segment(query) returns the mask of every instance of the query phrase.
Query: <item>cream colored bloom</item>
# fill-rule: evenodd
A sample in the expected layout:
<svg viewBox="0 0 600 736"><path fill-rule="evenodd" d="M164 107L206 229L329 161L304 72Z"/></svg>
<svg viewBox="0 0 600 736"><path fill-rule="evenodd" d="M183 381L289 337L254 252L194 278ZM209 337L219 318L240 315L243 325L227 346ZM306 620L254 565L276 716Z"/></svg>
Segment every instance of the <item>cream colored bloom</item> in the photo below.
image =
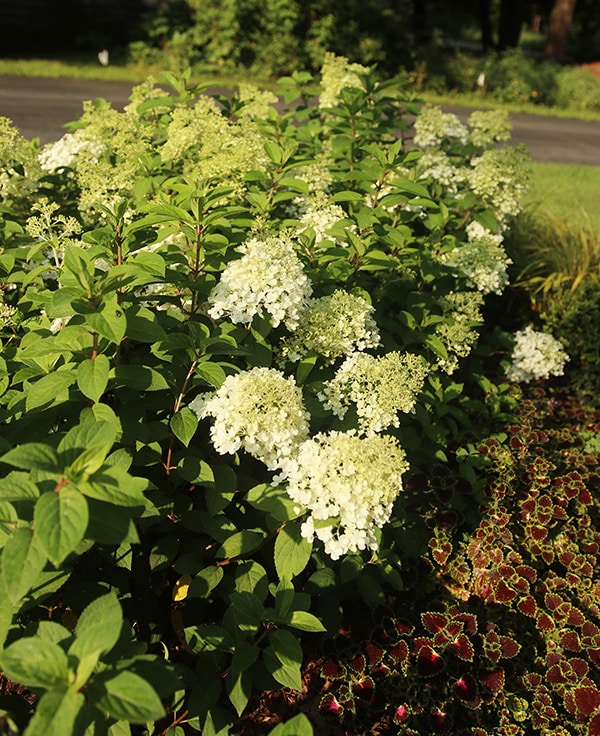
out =
<svg viewBox="0 0 600 736"><path fill-rule="evenodd" d="M312 291L311 283L306 275L290 238L282 235L264 240L252 239L247 241L238 250L243 254L241 258L230 262L223 271L219 282L212 290L208 299L210 306L208 312L215 320L225 316L235 323L250 323L255 315L268 316L274 328L283 322L291 331L298 326L301 313Z"/></svg>
<svg viewBox="0 0 600 736"><path fill-rule="evenodd" d="M380 339L376 323L373 318L374 309L365 299L342 290L336 290L333 294L309 301L301 315L301 319L295 332L283 341L281 354L284 360L296 361L312 352L324 358L328 362L332 362L338 357L348 355L356 350L363 350L376 347Z"/></svg>
<svg viewBox="0 0 600 736"><path fill-rule="evenodd" d="M434 106L424 106L414 124L415 131L414 144L421 149L438 149L444 141L455 141L465 144L468 138L468 129L463 125L455 114L442 112L441 108Z"/></svg>
<svg viewBox="0 0 600 736"><path fill-rule="evenodd" d="M377 544L374 532L389 520L394 501L402 490L402 475L408 468L404 453L394 437L379 435L368 438L361 438L352 433L331 432L318 435L303 442L297 453L284 463L283 471L276 481L287 483L287 491L292 500L308 510L309 515L302 527L302 535L310 541L316 537L324 543L325 551L333 560L348 552L376 548Z"/></svg>
<svg viewBox="0 0 600 736"><path fill-rule="evenodd" d="M360 431L366 435L371 436L391 426L399 427L398 412L410 413L414 410L417 396L422 387L429 368L426 362L422 357L406 353L390 352L381 357L375 357L367 353L356 352L349 356L341 366L332 380L326 383L323 391L319 396L325 407L331 410L340 418L344 417L350 405L355 405L358 416Z"/></svg>
<svg viewBox="0 0 600 736"><path fill-rule="evenodd" d="M532 380L547 379L552 375L557 376L563 375L565 365L569 358L560 342L555 339L552 335L534 330L530 325L521 330L516 332L514 336L515 343L512 354L512 361L507 371L507 376L511 381L528 383Z"/></svg>
<svg viewBox="0 0 600 736"><path fill-rule="evenodd" d="M188 405L200 418L212 417L214 421L210 431L214 448L221 454L232 454L242 449L261 461L271 470L279 468L284 461L297 451L300 444L308 438L308 414L304 409L301 391L296 385L293 377L286 377L277 370L263 367L259 367L228 377L220 388L212 395L201 395Z"/></svg>
<svg viewBox="0 0 600 736"><path fill-rule="evenodd" d="M441 258L442 262L462 272L467 279L470 286L474 287L484 294L492 293L501 294L508 283L507 267L512 262L502 246L503 236L499 234L495 234L485 228L477 221L473 221L467 227L468 242L459 244L456 248L444 254Z"/></svg>
<svg viewBox="0 0 600 736"><path fill-rule="evenodd" d="M339 101L339 95L344 88L349 87L364 89L364 85L357 74L369 72L368 68L356 63L350 63L347 58L335 55L331 53L326 53L321 71L321 93L319 99L319 108L328 108L336 106Z"/></svg>

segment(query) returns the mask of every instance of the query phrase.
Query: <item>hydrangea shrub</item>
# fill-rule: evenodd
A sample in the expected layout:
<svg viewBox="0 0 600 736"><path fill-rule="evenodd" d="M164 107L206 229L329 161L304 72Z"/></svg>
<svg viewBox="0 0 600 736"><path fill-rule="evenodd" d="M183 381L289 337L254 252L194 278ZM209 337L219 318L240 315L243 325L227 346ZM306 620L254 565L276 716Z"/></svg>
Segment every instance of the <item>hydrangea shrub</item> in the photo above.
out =
<svg viewBox="0 0 600 736"><path fill-rule="evenodd" d="M100 100L85 105L83 115L61 141L39 149L3 120L0 238L2 291L0 375L1 454L0 666L6 677L39 698L34 714L6 708L29 736L52 733L93 734L239 733L260 692L303 689L303 667L319 641L335 636L358 596L372 606L404 589L403 569L428 547L416 478L438 466L454 468L483 501L479 457L455 456L462 437L483 432L504 416L509 385L485 374L496 347L482 316L486 297L506 284L502 235L517 207L527 162L522 151L495 146L506 138L506 124L495 113L474 115L469 127L426 109L411 130L405 114L418 111L394 82L381 82L373 71L328 56L323 70L320 103L306 104L306 75L284 79L285 110L268 94L246 87L230 99L207 97L185 74L139 85L122 113ZM298 716L291 727L310 734L306 718ZM426 160L443 154L443 176Z"/></svg>

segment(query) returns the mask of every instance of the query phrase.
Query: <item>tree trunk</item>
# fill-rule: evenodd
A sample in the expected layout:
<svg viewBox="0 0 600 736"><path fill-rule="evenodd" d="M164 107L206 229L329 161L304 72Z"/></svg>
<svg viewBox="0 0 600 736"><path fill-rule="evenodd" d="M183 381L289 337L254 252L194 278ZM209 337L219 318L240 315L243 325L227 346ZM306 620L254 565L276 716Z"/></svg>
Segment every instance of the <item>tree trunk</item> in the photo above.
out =
<svg viewBox="0 0 600 736"><path fill-rule="evenodd" d="M559 62L563 62L566 52L569 33L577 0L556 0L554 7L550 15L547 40L544 51L544 55L548 58Z"/></svg>
<svg viewBox="0 0 600 736"><path fill-rule="evenodd" d="M412 5L412 25L416 46L422 46L428 44L431 40L431 35L428 29L427 23L428 11L426 0L413 0Z"/></svg>
<svg viewBox="0 0 600 736"><path fill-rule="evenodd" d="M518 46L523 22L524 3L520 0L501 0L498 37L498 49L501 51Z"/></svg>
<svg viewBox="0 0 600 736"><path fill-rule="evenodd" d="M481 36L483 51L486 53L494 47L494 43L491 16L491 0L479 0L479 12Z"/></svg>

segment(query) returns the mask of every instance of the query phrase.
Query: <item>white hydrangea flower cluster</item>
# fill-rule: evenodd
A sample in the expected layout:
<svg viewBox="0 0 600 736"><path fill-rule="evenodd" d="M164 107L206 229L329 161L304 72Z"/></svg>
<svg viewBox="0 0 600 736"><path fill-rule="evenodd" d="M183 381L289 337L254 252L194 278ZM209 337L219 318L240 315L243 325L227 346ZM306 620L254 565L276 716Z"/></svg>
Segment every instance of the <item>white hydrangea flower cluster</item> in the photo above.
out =
<svg viewBox="0 0 600 736"><path fill-rule="evenodd" d="M414 126L415 131L414 144L421 149L438 149L444 141L458 142L463 144L467 142L469 134L467 127L463 125L455 114L442 112L441 108L434 106L424 106L416 120Z"/></svg>
<svg viewBox="0 0 600 736"><path fill-rule="evenodd" d="M308 191L308 195L316 195L328 192L334 180L332 171L333 165L333 161L324 159L318 159L309 163L305 163L300 166L294 167L290 172L294 177L302 181L307 185Z"/></svg>
<svg viewBox="0 0 600 736"><path fill-rule="evenodd" d="M227 264L218 283L212 290L208 298L210 306L208 314L216 320L226 315L235 323L250 323L255 315L269 315L273 326L277 327L282 321L290 331L297 327L306 303L312 292L312 287L290 238L284 235L278 235L261 240L252 239L245 242L238 250L243 253L242 257Z"/></svg>
<svg viewBox="0 0 600 736"><path fill-rule="evenodd" d="M454 193L458 192L459 185L465 181L465 174L463 168L454 166L450 158L444 151L439 150L437 151L429 151L423 154L419 159L417 163L417 172L420 180L430 178L444 186L449 192Z"/></svg>
<svg viewBox="0 0 600 736"><path fill-rule="evenodd" d="M526 159L524 153L519 149L490 149L471 161L472 167L467 174L468 183L473 192L479 197L483 204L491 209L502 225L510 216L515 216L521 211L521 203L526 192L527 172Z"/></svg>
<svg viewBox="0 0 600 736"><path fill-rule="evenodd" d="M447 357L438 356L437 363L443 371L450 375L458 368L460 358L468 356L478 338L478 332L474 327L482 323L483 319L480 309L484 302L483 295L478 292L450 292L441 301L445 320L437 325L435 331L436 336L442 341L447 352Z"/></svg>
<svg viewBox="0 0 600 736"><path fill-rule="evenodd" d="M276 480L287 482L287 492L294 501L309 511L310 515L302 526L302 536L311 542L316 537L324 543L325 551L334 560L351 551L377 548L374 530L389 521L394 501L402 489L402 475L408 468L404 452L395 438L385 435L376 435L372 437L359 437L351 432L333 432L320 434L303 442L297 453L284 464L282 473Z"/></svg>
<svg viewBox="0 0 600 736"><path fill-rule="evenodd" d="M214 417L210 432L214 448L221 454L233 454L242 449L261 461L271 470L279 468L299 447L309 436L308 424L309 416L304 408L301 390L297 387L293 377L287 377L277 370L264 367L258 367L227 377L220 388L212 395L201 395L191 402L189 407L199 418Z"/></svg>
<svg viewBox="0 0 600 736"><path fill-rule="evenodd" d="M347 219L347 215L341 206L331 202L325 195L309 196L295 197L288 209L291 217L298 219L301 223L298 229L299 234L310 228L315 231L315 246L325 240L332 240L340 244L340 240L328 235L327 231L341 220Z"/></svg>
<svg viewBox="0 0 600 736"><path fill-rule="evenodd" d="M347 58L340 56L336 56L328 51L325 56L321 71L321 92L319 98L319 108L328 108L335 107L338 102L340 92L347 87L352 87L364 89L364 85L357 74L369 72L368 68L357 63L350 63Z"/></svg>
<svg viewBox="0 0 600 736"><path fill-rule="evenodd" d="M469 141L478 147L486 148L498 142L507 142L511 136L512 126L508 118L508 112L501 110L491 110L489 111L474 111L470 116L468 120L468 124L470 128L469 135Z"/></svg>
<svg viewBox="0 0 600 736"><path fill-rule="evenodd" d="M360 351L377 347L380 339L378 329L373 317L374 308L363 298L342 290L336 290L330 295L316 299L308 300L295 333L282 341L281 359L296 362L312 351L330 363L338 357L351 354L355 350Z"/></svg>
<svg viewBox="0 0 600 736"><path fill-rule="evenodd" d="M70 167L83 152L93 161L97 161L106 148L101 142L85 139L85 129L79 129L72 133L67 133L56 142L45 145L40 152L38 157L41 168L46 172L53 173L61 169Z"/></svg>
<svg viewBox="0 0 600 736"><path fill-rule="evenodd" d="M254 118L263 119L268 117L270 108L278 102L278 97L272 92L268 90L261 90L254 85L244 82L239 82L238 87L239 99L245 103L238 116L250 119Z"/></svg>
<svg viewBox="0 0 600 736"><path fill-rule="evenodd" d="M467 278L470 285L475 287L484 294L495 293L500 295L508 283L507 267L513 262L507 255L502 245L503 239L502 234L495 234L488 230L477 221L473 221L466 227L468 242L457 247L451 251L442 255L440 260L447 265L461 271Z"/></svg>
<svg viewBox="0 0 600 736"><path fill-rule="evenodd" d="M406 353L404 354L394 351L378 357L362 352L353 353L343 363L332 380L327 382L319 398L325 407L343 419L351 403L356 406L359 424L359 430L367 436L371 436L391 426L399 427L398 412L410 413L414 410L418 393L420 392L429 369L428 365L422 357Z"/></svg>
<svg viewBox="0 0 600 736"><path fill-rule="evenodd" d="M38 159L37 144L33 141L28 141L22 136L9 118L0 115L0 201L9 199L27 197L39 188L38 179L42 173Z"/></svg>
<svg viewBox="0 0 600 736"><path fill-rule="evenodd" d="M254 170L264 170L269 161L264 149L264 138L255 122L242 115L237 123L224 118L216 101L206 95L200 95L193 107L178 107L173 111L167 132L167 140L160 150L162 161L183 161L185 174L201 178L219 177L229 184L240 187L239 173Z"/></svg>
<svg viewBox="0 0 600 736"><path fill-rule="evenodd" d="M561 343L550 334L534 330L530 325L522 330L516 332L514 336L515 343L512 354L512 361L507 370L506 376L512 381L529 383L531 380L546 379L552 375L557 376L563 375L565 365L569 358Z"/></svg>

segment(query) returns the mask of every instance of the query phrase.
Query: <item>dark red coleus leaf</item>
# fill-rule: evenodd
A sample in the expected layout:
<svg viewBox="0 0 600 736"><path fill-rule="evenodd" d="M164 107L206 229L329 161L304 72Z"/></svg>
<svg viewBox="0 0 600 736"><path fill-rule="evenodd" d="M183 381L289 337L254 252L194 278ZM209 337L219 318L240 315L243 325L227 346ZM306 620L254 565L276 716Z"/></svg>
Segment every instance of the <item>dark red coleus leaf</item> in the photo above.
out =
<svg viewBox="0 0 600 736"><path fill-rule="evenodd" d="M500 576L508 579L512 579L516 573L515 569L509 565L499 565L497 569Z"/></svg>
<svg viewBox="0 0 600 736"><path fill-rule="evenodd" d="M512 586L518 591L523 594L528 594L530 587L529 581L524 577L520 577L516 575L511 582Z"/></svg>
<svg viewBox="0 0 600 736"><path fill-rule="evenodd" d="M596 687L579 687L575 689L574 696L577 712L587 716L593 714L600 706L600 690L599 692Z"/></svg>
<svg viewBox="0 0 600 736"><path fill-rule="evenodd" d="M444 667L444 662L441 656L431 647L427 645L424 645L419 648L417 656L417 667L420 674L425 677L430 677L435 675L441 671Z"/></svg>
<svg viewBox="0 0 600 736"><path fill-rule="evenodd" d="M450 717L448 713L441 710L439 707L432 710L431 715L432 720L436 727L444 730L450 726Z"/></svg>
<svg viewBox="0 0 600 736"><path fill-rule="evenodd" d="M455 637L460 633L462 633L464 624L460 621L454 620L446 626L446 632L449 638L451 639Z"/></svg>
<svg viewBox="0 0 600 736"><path fill-rule="evenodd" d="M362 698L370 698L375 687L374 680L369 676L363 676L359 681L352 683L352 693Z"/></svg>
<svg viewBox="0 0 600 736"><path fill-rule="evenodd" d="M400 641L391 649L389 653L392 658L397 662L404 662L408 659L409 653L409 649L407 643L404 641Z"/></svg>
<svg viewBox="0 0 600 736"><path fill-rule="evenodd" d="M527 533L537 542L543 541L547 537L548 531L546 527L542 526L532 525L527 526Z"/></svg>
<svg viewBox="0 0 600 736"><path fill-rule="evenodd" d="M566 567L572 564L572 563L575 558L575 553L568 551L561 553L559 557L559 561Z"/></svg>
<svg viewBox="0 0 600 736"><path fill-rule="evenodd" d="M589 721L588 726L587 736L600 736L600 714L597 714Z"/></svg>
<svg viewBox="0 0 600 736"><path fill-rule="evenodd" d="M409 719L410 715L410 711L406 705L402 704L395 709L393 717L393 720L396 725L400 725L405 723Z"/></svg>
<svg viewBox="0 0 600 736"><path fill-rule="evenodd" d="M526 687L532 690L538 688L542 682L542 678L540 674L528 672L523 675L523 681Z"/></svg>
<svg viewBox="0 0 600 736"><path fill-rule="evenodd" d="M514 657L520 652L521 646L517 641L509 637L505 636L500 636L502 656L505 658L510 658Z"/></svg>
<svg viewBox="0 0 600 736"><path fill-rule="evenodd" d="M582 631L583 635L587 637L595 637L600 635L600 629L593 622L587 621L583 624Z"/></svg>
<svg viewBox="0 0 600 736"><path fill-rule="evenodd" d="M538 627L541 631L546 632L551 631L555 626L554 620L545 612L541 612L537 617L536 622Z"/></svg>
<svg viewBox="0 0 600 736"><path fill-rule="evenodd" d="M545 604L547 608L551 611L555 611L565 602L563 598L559 595L554 593L547 593L545 596Z"/></svg>
<svg viewBox="0 0 600 736"><path fill-rule="evenodd" d="M517 605L518 610L525 615L530 617L534 617L537 612L537 604L535 600L532 596L528 595L520 599Z"/></svg>
<svg viewBox="0 0 600 736"><path fill-rule="evenodd" d="M517 597L517 593L513 590L502 580L500 580L495 587L494 592L494 600L499 603L510 603Z"/></svg>
<svg viewBox="0 0 600 736"><path fill-rule="evenodd" d="M564 673L562 669L559 665L555 664L550 667L547 672L546 677L547 680L550 684L555 685L565 684L567 682L567 678Z"/></svg>
<svg viewBox="0 0 600 736"><path fill-rule="evenodd" d="M532 567L528 565L518 565L516 569L519 574L527 579L531 583L535 582L537 578L536 570Z"/></svg>
<svg viewBox="0 0 600 736"><path fill-rule="evenodd" d="M472 703L476 702L478 699L478 690L476 681L470 674L466 674L456 681L453 687L454 692L460 700Z"/></svg>
<svg viewBox="0 0 600 736"><path fill-rule="evenodd" d="M344 709L343 707L332 693L327 693L321 698L320 705L320 709L326 713L340 717Z"/></svg>
<svg viewBox="0 0 600 736"><path fill-rule="evenodd" d="M412 634L414 630L413 626L407 623L403 622L399 620L394 621L396 631L401 635L407 635L407 636Z"/></svg>
<svg viewBox="0 0 600 736"><path fill-rule="evenodd" d="M461 634L451 642L450 647L451 651L463 661L472 661L474 654L473 646L468 638L465 634Z"/></svg>
<svg viewBox="0 0 600 736"><path fill-rule="evenodd" d="M366 657L362 654L353 658L348 664L349 669L355 673L363 673L366 669Z"/></svg>
<svg viewBox="0 0 600 736"><path fill-rule="evenodd" d="M339 664L334 660L330 658L323 664L321 672L324 678L331 679L338 679L344 677L346 672L344 667Z"/></svg>
<svg viewBox="0 0 600 736"><path fill-rule="evenodd" d="M493 670L481 670L479 673L479 679L480 683L494 694L501 692L503 690L505 682L505 673L503 668L498 668Z"/></svg>
<svg viewBox="0 0 600 736"><path fill-rule="evenodd" d="M570 625L575 626L582 626L585 622L585 617L581 611L575 607L571 607L569 611L567 621Z"/></svg>
<svg viewBox="0 0 600 736"><path fill-rule="evenodd" d="M570 630L566 630L568 631L564 631L560 634L559 641L562 648L568 651L575 652L581 652L581 644L577 632Z"/></svg>
<svg viewBox="0 0 600 736"><path fill-rule="evenodd" d="M569 658L568 663L573 671L577 674L580 679L586 677L589 672L589 666L587 662L580 658L576 658L574 657L570 659Z"/></svg>
<svg viewBox="0 0 600 736"><path fill-rule="evenodd" d="M442 542L438 540L431 540L430 544L431 554L436 563L442 567L445 566L452 552L452 545L448 542Z"/></svg>
<svg viewBox="0 0 600 736"><path fill-rule="evenodd" d="M433 612L426 612L421 614L421 619L425 628L432 633L436 633L444 629L448 622L447 616L441 613Z"/></svg>
<svg viewBox="0 0 600 736"><path fill-rule="evenodd" d="M563 700L565 708L569 713L574 714L578 711L575 702L574 694L572 691L568 691L564 693Z"/></svg>
<svg viewBox="0 0 600 736"><path fill-rule="evenodd" d="M477 631L477 621L476 617L472 614L468 613L459 613L457 609L453 609L453 615L454 619L463 622L463 629L466 633L474 635Z"/></svg>
<svg viewBox="0 0 600 736"><path fill-rule="evenodd" d="M592 496L587 488L581 488L579 495L579 502L585 505L592 505Z"/></svg>
<svg viewBox="0 0 600 736"><path fill-rule="evenodd" d="M365 650L370 664L372 666L379 664L383 658L384 654L384 649L376 645L372 642L368 642L365 646Z"/></svg>
<svg viewBox="0 0 600 736"><path fill-rule="evenodd" d="M586 647L586 652L590 660L596 667L600 667L600 649L591 647Z"/></svg>

